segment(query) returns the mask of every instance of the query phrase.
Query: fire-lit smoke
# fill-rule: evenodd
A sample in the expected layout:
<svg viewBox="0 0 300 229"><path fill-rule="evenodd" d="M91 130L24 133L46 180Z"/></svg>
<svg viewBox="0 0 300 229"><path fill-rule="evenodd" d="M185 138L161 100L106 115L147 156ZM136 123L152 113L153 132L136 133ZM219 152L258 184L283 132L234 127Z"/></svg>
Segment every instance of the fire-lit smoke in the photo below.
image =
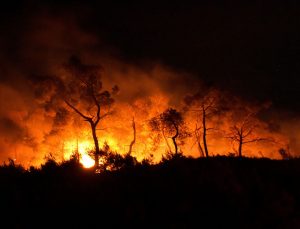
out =
<svg viewBox="0 0 300 229"><path fill-rule="evenodd" d="M182 112L188 129L192 135L179 148L185 155L200 156L194 135L195 128L199 123L200 116L183 102L185 97L194 93L208 90L197 76L177 71L162 64L153 62L143 63L139 66L132 64L120 59L113 49L105 45L95 37L82 31L70 17L52 17L43 12L43 15L33 16L24 22L24 28L20 31L17 39L18 45L13 58L5 51L0 58L2 63L0 87L0 160L4 161L11 157L26 166L33 165L38 165L43 162L45 156L50 153L60 160L67 159L77 150L86 157L86 152L93 148L93 143L89 125L65 105L60 96L60 87L56 80L64 78L66 73L63 66L71 55L78 55L85 64L99 64L103 67L102 78L104 88L109 90L116 84L120 89L120 93L114 97L115 101L113 108L114 113L100 122L98 129L98 135L101 147L105 142L115 151L122 154L127 153L133 137L132 120L134 116L136 127L136 141L133 147L132 154L140 160L154 154L154 161L159 161L167 149L167 142L162 140L153 152L153 134L150 130L148 123L151 118L158 115L170 107ZM288 148L295 156L299 147L299 120L280 120L271 112L265 112L272 108L266 108L257 114L258 127L255 134L272 138L275 141L250 144L244 147L244 155L249 156L279 158L278 148ZM260 107L219 91L218 97L227 98L222 102L227 107L222 112L207 119L208 126L212 128L207 137L209 151L211 155L234 153L235 146L226 138L226 134L232 125L240 119L237 107L249 107L250 110ZM171 140L167 138L168 143L173 147ZM265 113L270 115L264 118Z"/></svg>

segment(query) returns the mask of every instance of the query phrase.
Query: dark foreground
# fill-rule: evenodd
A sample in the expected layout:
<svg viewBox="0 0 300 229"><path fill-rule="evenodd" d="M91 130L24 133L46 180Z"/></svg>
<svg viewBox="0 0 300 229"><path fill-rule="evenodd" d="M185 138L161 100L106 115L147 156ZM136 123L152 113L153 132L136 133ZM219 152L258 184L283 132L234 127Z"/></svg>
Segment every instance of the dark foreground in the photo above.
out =
<svg viewBox="0 0 300 229"><path fill-rule="evenodd" d="M60 165L49 163L39 170L33 169L26 171L12 164L0 167L0 191L1 221L1 228L217 228L300 228L300 159L281 161L274 161L266 159L245 159L218 157L209 159L176 158L154 166L146 164L126 167L117 171L94 174L90 171L83 169L76 163L71 161Z"/></svg>

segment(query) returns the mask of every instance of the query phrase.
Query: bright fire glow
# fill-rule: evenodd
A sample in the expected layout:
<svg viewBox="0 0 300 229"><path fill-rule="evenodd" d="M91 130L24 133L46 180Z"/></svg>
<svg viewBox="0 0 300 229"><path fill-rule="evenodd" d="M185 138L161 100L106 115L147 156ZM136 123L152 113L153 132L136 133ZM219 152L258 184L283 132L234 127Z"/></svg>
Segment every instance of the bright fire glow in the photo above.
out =
<svg viewBox="0 0 300 229"><path fill-rule="evenodd" d="M85 168L90 168L94 166L95 165L95 161L88 155L86 154L81 154L81 156L80 161Z"/></svg>
<svg viewBox="0 0 300 229"><path fill-rule="evenodd" d="M88 154L88 152L94 149L94 144L92 141L86 140L82 140L78 141L76 140L72 140L74 141L69 141L65 143L64 150L64 159L69 159L73 153L78 151L80 155L80 159L79 160L82 165L86 168L90 168L94 166L95 162L93 158ZM119 150L119 148L115 139L109 138L102 142L100 140L98 144L103 145L106 141L110 147L114 150ZM100 163L101 165L101 160Z"/></svg>
<svg viewBox="0 0 300 229"><path fill-rule="evenodd" d="M89 168L94 166L95 162L88 154L87 152L93 149L93 144L91 142L87 141L83 141L83 142L78 143L78 153L79 153L81 157L80 158L80 162L85 168Z"/></svg>
<svg viewBox="0 0 300 229"><path fill-rule="evenodd" d="M74 141L70 141L65 144L65 149L64 147L65 153L64 155L65 159L69 159L72 154L78 150L78 152L80 155L80 163L86 168L90 168L94 166L95 162L88 154L89 151L93 149L93 143L92 143L89 141L83 141L77 142L76 140Z"/></svg>

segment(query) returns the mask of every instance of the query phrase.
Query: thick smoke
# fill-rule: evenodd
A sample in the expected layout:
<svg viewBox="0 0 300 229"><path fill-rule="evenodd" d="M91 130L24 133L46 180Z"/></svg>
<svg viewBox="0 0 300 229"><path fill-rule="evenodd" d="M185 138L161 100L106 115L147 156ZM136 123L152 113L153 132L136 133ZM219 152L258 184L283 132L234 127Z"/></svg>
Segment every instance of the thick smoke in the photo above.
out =
<svg viewBox="0 0 300 229"><path fill-rule="evenodd" d="M4 46L12 43L2 37L1 44L4 51L0 55L1 65L0 96L0 160L3 161L10 157L27 166L41 164L45 155L52 153L61 160L76 148L75 141L90 141L91 137L88 125L84 122L65 105L60 94L62 90L61 83L68 75L63 66L71 55L79 56L83 63L101 65L104 69L102 73L103 84L105 88L110 89L117 84L121 91L115 98L114 115L101 122L99 129L99 138L101 145L106 141L116 150L122 153L127 152L132 138L131 119L135 117L137 129L137 140L134 153L139 159L154 153L158 161L162 153L165 153L166 147L163 143L157 152L151 152L152 137L148 126L149 119L159 114L169 107L184 110L185 106L183 99L186 95L209 89L198 78L190 74L176 71L155 61L144 63L137 66L119 58L116 51L91 34L88 34L82 30L71 15L51 15L46 12L42 12L24 19L22 26L15 34L8 34L6 39L15 36L14 51ZM263 127L258 130L258 135L270 135L276 140L276 144L263 143L259 145L250 145L245 150L245 154L249 156L267 156L278 159L278 149L290 147L290 151L295 154L299 148L299 120L280 120L273 112L264 112L260 113L259 119ZM237 119L236 106L245 106L246 102L239 99L229 100L225 102L231 105L229 110L209 120L209 125L224 130L228 130L230 125ZM232 146L224 136L224 131L215 131L208 136L209 147L212 154L226 154L232 151ZM188 155L200 156L194 141L193 137L180 149ZM185 117L192 133L198 118L197 115L186 112ZM227 98L236 98L231 95ZM225 98L227 94L220 95ZM269 113L265 118L264 113Z"/></svg>

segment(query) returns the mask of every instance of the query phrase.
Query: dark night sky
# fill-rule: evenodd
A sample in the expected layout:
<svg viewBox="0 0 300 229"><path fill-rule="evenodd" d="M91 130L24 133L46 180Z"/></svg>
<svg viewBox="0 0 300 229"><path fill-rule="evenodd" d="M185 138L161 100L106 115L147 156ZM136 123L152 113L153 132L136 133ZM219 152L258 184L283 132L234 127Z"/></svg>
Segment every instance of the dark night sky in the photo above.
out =
<svg viewBox="0 0 300 229"><path fill-rule="evenodd" d="M294 1L210 1L206 0L195 3L189 3L181 1L165 4L154 1L122 3L114 3L95 1L85 3L86 1L49 2L29 1L18 1L18 3L1 3L0 14L2 39L10 40L10 49L6 47L6 52L14 58L14 46L18 46L16 37L17 31L23 29L23 19L36 12L46 9L53 14L71 13L76 18L77 22L83 30L93 34L110 46L118 50L119 56L127 61L139 64L148 61L158 61L177 69L193 73L202 79L209 85L215 85L228 89L249 99L271 100L276 108L286 109L296 114L300 111L300 5Z"/></svg>

